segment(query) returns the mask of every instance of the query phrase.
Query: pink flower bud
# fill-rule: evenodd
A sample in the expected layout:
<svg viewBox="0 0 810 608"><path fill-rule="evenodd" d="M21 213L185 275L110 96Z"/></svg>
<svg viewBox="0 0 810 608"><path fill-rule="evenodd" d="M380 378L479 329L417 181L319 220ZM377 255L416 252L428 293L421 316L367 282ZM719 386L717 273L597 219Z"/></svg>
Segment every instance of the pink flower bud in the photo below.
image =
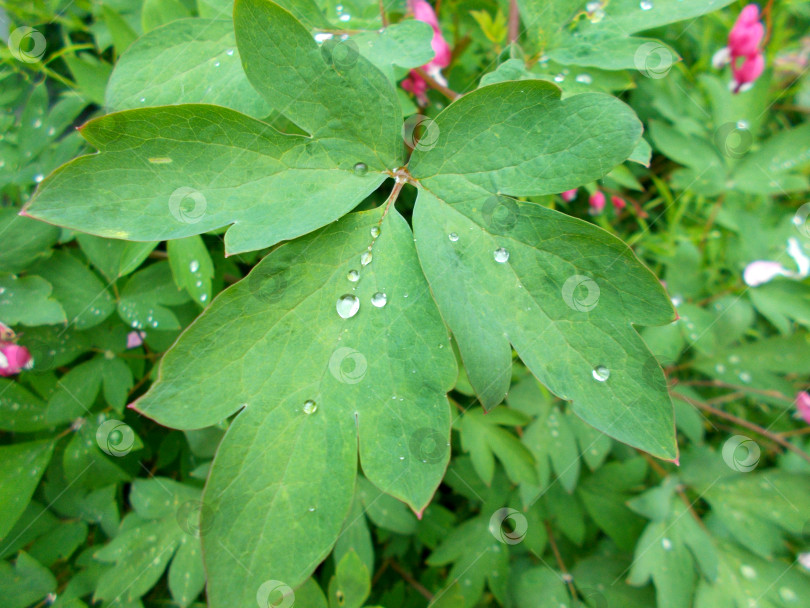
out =
<svg viewBox="0 0 810 608"><path fill-rule="evenodd" d="M576 198L578 190L575 188L561 193L561 198L566 202L570 202Z"/></svg>
<svg viewBox="0 0 810 608"><path fill-rule="evenodd" d="M434 30L439 28L438 20L432 6L427 2L423 0L412 0L411 5L414 16L415 19L430 24L434 29Z"/></svg>
<svg viewBox="0 0 810 608"><path fill-rule="evenodd" d="M760 13L758 5L753 3L744 7L741 12L735 24L751 24L758 21L760 16Z"/></svg>
<svg viewBox="0 0 810 608"><path fill-rule="evenodd" d="M759 21L752 24L738 24L734 26L730 32L728 38L728 47L732 57L748 57L756 54L765 32L764 27Z"/></svg>
<svg viewBox="0 0 810 608"><path fill-rule="evenodd" d="M734 80L737 86L736 90L739 90L742 85L754 82L763 72L765 64L764 57L760 51L754 55L745 59L740 66L735 65L732 69Z"/></svg>
<svg viewBox="0 0 810 608"><path fill-rule="evenodd" d="M596 215L602 212L605 206L606 198L604 194L600 191L595 191L589 198L590 211L592 215Z"/></svg>
<svg viewBox="0 0 810 608"><path fill-rule="evenodd" d="M426 95L427 87L427 83L417 72L412 70L406 79L401 82L401 85L403 89L413 94L419 101L421 105L427 105L428 99Z"/></svg>
<svg viewBox="0 0 810 608"><path fill-rule="evenodd" d="M810 393L803 391L797 394L795 401L797 413L806 423L810 424Z"/></svg>
<svg viewBox="0 0 810 608"><path fill-rule="evenodd" d="M617 211L625 208L627 204L625 200L618 196L613 195L610 200L613 206Z"/></svg>
<svg viewBox="0 0 810 608"><path fill-rule="evenodd" d="M7 377L17 374L24 369L30 369L33 364L30 353L27 348L11 343L0 344L0 376Z"/></svg>
<svg viewBox="0 0 810 608"><path fill-rule="evenodd" d="M416 20L422 21L431 25L433 32L433 37L431 41L431 46L434 52L433 59L421 67L428 74L439 83L446 86L447 82L441 73L441 69L446 67L450 64L452 57L452 51L450 46L442 35L436 15L431 5L423 0L411 0L410 6ZM427 83L413 71L407 79L401 83L403 89L415 95L421 105L427 105L428 101L426 95Z"/></svg>

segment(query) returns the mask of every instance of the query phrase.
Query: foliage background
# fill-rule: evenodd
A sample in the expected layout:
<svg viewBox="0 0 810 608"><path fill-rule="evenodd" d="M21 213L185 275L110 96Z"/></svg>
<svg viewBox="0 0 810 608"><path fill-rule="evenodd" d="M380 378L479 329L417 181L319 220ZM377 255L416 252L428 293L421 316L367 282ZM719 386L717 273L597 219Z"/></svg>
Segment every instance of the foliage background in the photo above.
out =
<svg viewBox="0 0 810 608"><path fill-rule="evenodd" d="M532 200L593 222L626 241L665 283L681 318L671 325L641 332L666 371L676 410L681 466L658 461L592 430L534 380L517 360L507 403L484 416L463 373L451 394L455 415L450 469L422 519L360 478L351 517L332 554L295 598L299 606L557 606L698 607L800 606L810 597L810 476L808 424L796 415L795 399L810 379L810 287L806 278L779 278L755 288L745 284L742 271L754 260L773 260L800 272L787 250L791 238L808 253L807 194L810 163L808 4L781 0L769 4L768 70L751 90L733 97L727 89L728 73L711 64L742 4L645 33L674 49L683 60L657 72L654 64L610 71L566 66L540 56L543 40L526 31L518 48L507 44L508 1L444 0L439 11L443 31L455 50L447 85L459 93L501 78L540 77L556 82L568 93L594 88L611 91L628 101L645 123L645 136L654 151L650 167L625 163L568 204L555 195ZM16 215L43 177L87 148L73 128L104 112L107 82L120 55L137 37L170 21L216 10L216 2L108 0L101 2L3 2L1 34L26 25L42 32L47 49L36 62L20 61L4 46L1 72L0 208L0 318L32 353L36 365L16 378L0 380L0 516L0 596L9 608L51 604L62 607L204 605L199 515L201 490L225 423L198 431L170 431L124 408L149 387L159 357L217 293L245 275L265 251L225 258L221 233L209 233L189 245L136 244L73 233ZM590 216L586 199L597 187L630 201L628 207ZM376 1L345 3L355 16L376 18ZM449 100L432 89L424 114L434 116ZM127 349L127 336L133 327L146 331L143 345ZM405 2L388 7L393 21L405 14ZM388 194L384 186L364 206L377 206ZM405 189L400 208L407 215L414 193ZM401 92L403 107L415 113L414 102ZM147 320L138 311L160 311Z"/></svg>

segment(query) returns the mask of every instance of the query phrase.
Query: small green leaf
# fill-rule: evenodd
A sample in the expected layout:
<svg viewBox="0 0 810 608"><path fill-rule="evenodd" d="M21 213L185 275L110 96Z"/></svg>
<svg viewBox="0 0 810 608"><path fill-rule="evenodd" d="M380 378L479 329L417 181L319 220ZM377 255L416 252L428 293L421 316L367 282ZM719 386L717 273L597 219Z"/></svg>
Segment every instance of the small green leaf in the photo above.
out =
<svg viewBox="0 0 810 608"><path fill-rule="evenodd" d="M122 289L118 306L119 315L129 325L138 329L153 329L166 330L179 329L181 326L174 312L168 307L180 305L188 301L188 294L178 289L172 279L170 268L168 262L159 262L146 267L133 275Z"/></svg>
<svg viewBox="0 0 810 608"><path fill-rule="evenodd" d="M48 594L56 590L58 582L50 570L21 550L13 567L6 561L0 562L0 594L6 608L25 608L44 600Z"/></svg>
<svg viewBox="0 0 810 608"><path fill-rule="evenodd" d="M0 473L0 537L5 538L7 533L24 511L46 468L52 456L55 444L51 439L3 446L0 446L0 461L4 462Z"/></svg>
<svg viewBox="0 0 810 608"><path fill-rule="evenodd" d="M51 297L52 287L46 280L38 276L28 276L20 278L14 275L0 275L0 317L7 325L45 325L66 322L65 313L58 301Z"/></svg>
<svg viewBox="0 0 810 608"><path fill-rule="evenodd" d="M211 297L211 281L214 275L214 267L209 253L202 238L198 236L186 237L188 238L169 241L167 247L170 265L175 284L181 289L185 289L193 301L202 307L206 306Z"/></svg>
<svg viewBox="0 0 810 608"><path fill-rule="evenodd" d="M337 565L335 576L331 580L329 586L329 608L361 608L370 591L371 583L370 574L365 565L354 551L348 551Z"/></svg>

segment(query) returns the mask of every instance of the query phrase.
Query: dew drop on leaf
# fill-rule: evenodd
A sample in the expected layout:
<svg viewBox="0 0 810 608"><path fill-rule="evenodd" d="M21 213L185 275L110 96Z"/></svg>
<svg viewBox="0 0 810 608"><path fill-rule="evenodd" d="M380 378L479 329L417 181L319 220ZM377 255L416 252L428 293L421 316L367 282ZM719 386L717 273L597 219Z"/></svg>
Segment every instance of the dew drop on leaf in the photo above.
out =
<svg viewBox="0 0 810 608"><path fill-rule="evenodd" d="M358 312L360 305L360 300L354 295L350 294L346 294L337 299L336 308L339 316L345 319L353 317Z"/></svg>
<svg viewBox="0 0 810 608"><path fill-rule="evenodd" d="M387 302L387 298L386 294L381 292L377 292L372 296L371 301L374 306L380 308L385 306Z"/></svg>
<svg viewBox="0 0 810 608"><path fill-rule="evenodd" d="M380 234L380 228L377 226L373 226L370 230L371 237L373 238L377 238Z"/></svg>
<svg viewBox="0 0 810 608"><path fill-rule="evenodd" d="M663 538L661 542L661 544L664 550L668 550L667 551L672 549L672 544L671 540L667 538Z"/></svg>
<svg viewBox="0 0 810 608"><path fill-rule="evenodd" d="M360 261L362 266L365 266L372 262L372 253L369 251L365 251L361 256Z"/></svg>
<svg viewBox="0 0 810 608"><path fill-rule="evenodd" d="M653 7L653 2L650 0L642 0L639 5L641 9L642 10L647 11L652 9Z"/></svg>
<svg viewBox="0 0 810 608"><path fill-rule="evenodd" d="M354 165L353 170L354 174L359 176L363 176L367 174L368 170L368 166L363 162L359 162Z"/></svg>
<svg viewBox="0 0 810 608"><path fill-rule="evenodd" d="M189 265L190 272L194 273L198 271L200 267L200 263L196 260L192 260Z"/></svg>
<svg viewBox="0 0 810 608"><path fill-rule="evenodd" d="M610 377L610 373L609 369L604 366L600 365L593 369L592 375L594 379L600 382L604 382Z"/></svg>
<svg viewBox="0 0 810 608"><path fill-rule="evenodd" d="M459 236L457 233L453 232L449 234L448 237L451 242L456 242L459 240Z"/></svg>
<svg viewBox="0 0 810 608"><path fill-rule="evenodd" d="M583 73L576 76L575 80L579 83L584 84L592 84L593 80L591 76L588 74Z"/></svg>
<svg viewBox="0 0 810 608"><path fill-rule="evenodd" d="M317 404L312 400L306 400L303 406L303 410L305 414L310 415L317 411Z"/></svg>
<svg viewBox="0 0 810 608"><path fill-rule="evenodd" d="M495 250L493 256L495 261L499 263L504 263L508 261L509 257L509 251L502 247Z"/></svg>
<svg viewBox="0 0 810 608"><path fill-rule="evenodd" d="M350 270L347 274L347 279L352 282L357 282L359 279L359 272L356 270Z"/></svg>

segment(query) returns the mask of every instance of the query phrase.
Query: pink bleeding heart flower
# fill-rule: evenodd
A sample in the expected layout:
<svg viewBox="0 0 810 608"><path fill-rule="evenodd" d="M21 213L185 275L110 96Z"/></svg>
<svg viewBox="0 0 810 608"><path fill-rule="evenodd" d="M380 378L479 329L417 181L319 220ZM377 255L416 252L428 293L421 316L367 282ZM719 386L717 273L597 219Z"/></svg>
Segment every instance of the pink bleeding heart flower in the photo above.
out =
<svg viewBox="0 0 810 608"><path fill-rule="evenodd" d="M597 215L601 213L604 209L606 202L606 198L603 192L599 191L595 191L589 198L590 211L589 209L590 215Z"/></svg>
<svg viewBox="0 0 810 608"><path fill-rule="evenodd" d="M618 211L624 209L627 205L626 201L622 198L618 196L614 195L610 199L614 209Z"/></svg>
<svg viewBox="0 0 810 608"><path fill-rule="evenodd" d="M741 24L738 22L729 33L728 42L729 51L732 57L746 57L751 56L757 53L765 32L763 24L757 21L752 24Z"/></svg>
<svg viewBox="0 0 810 608"><path fill-rule="evenodd" d="M451 49L441 32L437 17L431 5L423 0L410 0L409 4L415 19L429 24L433 30L433 36L431 42L431 46L434 53L434 58L426 64L421 67L429 76L446 87L447 82L440 71L449 65L452 55ZM414 70L411 70L408 76L401 84L402 88L415 96L421 105L427 105L428 101L426 94L427 90L427 81Z"/></svg>
<svg viewBox="0 0 810 608"><path fill-rule="evenodd" d="M797 394L795 401L798 416L799 416L808 424L810 424L810 393L803 391Z"/></svg>
<svg viewBox="0 0 810 608"><path fill-rule="evenodd" d="M33 365L33 361L27 348L13 343L0 343L0 376L7 377L20 373L23 369L31 369Z"/></svg>
<svg viewBox="0 0 810 608"><path fill-rule="evenodd" d="M560 194L561 198L566 202L571 202L576 198L578 189L577 188L565 191Z"/></svg>
<svg viewBox="0 0 810 608"><path fill-rule="evenodd" d="M760 51L756 54L745 58L743 62L739 65L734 65L732 69L735 83L736 83L735 92L738 92L746 85L752 84L763 73L765 65L764 57Z"/></svg>

